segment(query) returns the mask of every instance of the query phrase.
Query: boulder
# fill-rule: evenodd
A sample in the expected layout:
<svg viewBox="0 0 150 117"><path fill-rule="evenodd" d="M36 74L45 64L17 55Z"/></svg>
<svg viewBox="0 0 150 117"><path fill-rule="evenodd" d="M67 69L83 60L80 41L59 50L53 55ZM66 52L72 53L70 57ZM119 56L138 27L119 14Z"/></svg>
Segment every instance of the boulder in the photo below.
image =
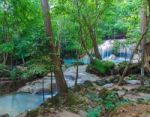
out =
<svg viewBox="0 0 150 117"><path fill-rule="evenodd" d="M134 85L139 84L140 84L140 80L127 80L126 83Z"/></svg>
<svg viewBox="0 0 150 117"><path fill-rule="evenodd" d="M9 115L7 114L4 114L0 115L0 117L9 117Z"/></svg>
<svg viewBox="0 0 150 117"><path fill-rule="evenodd" d="M109 88L113 87L114 83L108 83L110 84L106 84L101 87L107 88Z"/></svg>
<svg viewBox="0 0 150 117"><path fill-rule="evenodd" d="M27 85L28 86L25 86L19 89L17 92L32 93L33 92L33 88L31 86Z"/></svg>
<svg viewBox="0 0 150 117"><path fill-rule="evenodd" d="M30 93L39 94L43 93L43 89L46 94L50 92L51 92L51 78L49 77L45 77L42 79L36 80L32 82L28 83L23 87L18 90L18 92ZM56 80L53 78L52 84L53 90L53 92L56 92L57 90ZM44 88L43 85L43 79L44 81Z"/></svg>
<svg viewBox="0 0 150 117"><path fill-rule="evenodd" d="M117 57L113 54L111 55L110 55L108 59L111 60L115 60L116 58Z"/></svg>

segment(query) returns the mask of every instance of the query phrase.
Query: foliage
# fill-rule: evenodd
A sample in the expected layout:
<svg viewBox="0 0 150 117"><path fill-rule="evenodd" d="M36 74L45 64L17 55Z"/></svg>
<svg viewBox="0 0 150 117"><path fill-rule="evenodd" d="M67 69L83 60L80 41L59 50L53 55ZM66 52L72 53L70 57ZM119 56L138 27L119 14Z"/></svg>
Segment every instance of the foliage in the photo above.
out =
<svg viewBox="0 0 150 117"><path fill-rule="evenodd" d="M80 53L86 52L85 51L80 43L81 43L79 32L80 25L79 24L81 21L83 32L84 42L88 49L90 49L94 46L92 46L89 34L87 33L88 31L85 21L82 16L86 16L90 25L94 27L94 29L97 39L97 43L102 43L106 36L111 36L112 38L114 34L123 33L127 34L128 43L134 42L136 41L140 31L139 23L140 18L139 15L141 0L132 0L134 1L128 0L124 1L106 0L99 1L97 0L94 1L88 0L79 1L75 0L72 1L68 0L50 0L51 5L52 23L54 31L55 40L55 44L57 47L60 43L62 45L61 52L63 57L63 51L69 51L80 50ZM18 0L20 1L12 0L1 1L0 12L0 22L2 22L0 25L0 53L2 58L2 54L8 54L8 62L12 57L14 63L16 60L20 65L25 60L26 63L30 58L40 56L44 56L48 53L50 53L49 48L48 40L45 36L44 32L43 21L41 11L40 2L32 0ZM79 8L81 17L79 18L78 10ZM75 4L78 2L78 6Z"/></svg>
<svg viewBox="0 0 150 117"><path fill-rule="evenodd" d="M88 112L88 117L100 117L102 112L102 107L99 106L95 108Z"/></svg>
<svg viewBox="0 0 150 117"><path fill-rule="evenodd" d="M0 76L3 77L11 75L10 74L10 69L7 65L1 64L0 65Z"/></svg>
<svg viewBox="0 0 150 117"><path fill-rule="evenodd" d="M109 116L112 111L113 111L120 106L124 105L125 104L129 103L129 101L124 99L119 98L119 97L116 91L110 91L106 89L102 89L100 92L98 97L93 100L96 101L98 103L98 107L97 105L96 107L89 110L88 111L88 116L91 117L100 117L105 115Z"/></svg>
<svg viewBox="0 0 150 117"><path fill-rule="evenodd" d="M25 78L40 77L45 75L51 71L52 69L53 71L53 65L52 67L50 60L51 62L50 57L46 56L43 57L34 59L32 59L26 63L27 70L23 71L22 70L21 77Z"/></svg>
<svg viewBox="0 0 150 117"><path fill-rule="evenodd" d="M38 110L31 110L33 111L28 111L27 113L27 117L34 117L38 116Z"/></svg>
<svg viewBox="0 0 150 117"><path fill-rule="evenodd" d="M98 72L98 74L99 74L103 75L107 73L116 66L115 65L113 62L107 61L102 61L97 59L93 61L92 61L88 67L87 69L90 70Z"/></svg>

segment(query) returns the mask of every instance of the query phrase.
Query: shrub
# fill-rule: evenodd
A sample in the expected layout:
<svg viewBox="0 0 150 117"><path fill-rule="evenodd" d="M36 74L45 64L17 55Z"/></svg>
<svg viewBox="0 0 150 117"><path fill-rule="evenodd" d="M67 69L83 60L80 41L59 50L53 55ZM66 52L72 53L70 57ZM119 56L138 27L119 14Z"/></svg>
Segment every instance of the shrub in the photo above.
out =
<svg viewBox="0 0 150 117"><path fill-rule="evenodd" d="M45 75L50 72L53 68L52 63L51 65L51 61L49 57L44 56L44 57L39 58L35 59L31 59L31 60L27 62L25 66L27 67L27 70L23 71L22 72L21 77L24 78L29 78L40 77Z"/></svg>
<svg viewBox="0 0 150 117"><path fill-rule="evenodd" d="M117 108L123 105L130 103L130 101L119 97L116 91L109 90L105 89L103 89L99 92L99 96L93 100L95 100L95 101L98 105L94 107L89 109L88 112L88 117L98 117L109 116L111 115L111 111L112 112Z"/></svg>
<svg viewBox="0 0 150 117"><path fill-rule="evenodd" d="M93 61L92 61L90 65L88 66L87 70L95 73L103 75L111 71L111 69L113 69L115 65L115 64L109 61L102 61L97 59Z"/></svg>
<svg viewBox="0 0 150 117"><path fill-rule="evenodd" d="M10 69L7 65L1 64L0 65L0 77L6 77L10 76Z"/></svg>

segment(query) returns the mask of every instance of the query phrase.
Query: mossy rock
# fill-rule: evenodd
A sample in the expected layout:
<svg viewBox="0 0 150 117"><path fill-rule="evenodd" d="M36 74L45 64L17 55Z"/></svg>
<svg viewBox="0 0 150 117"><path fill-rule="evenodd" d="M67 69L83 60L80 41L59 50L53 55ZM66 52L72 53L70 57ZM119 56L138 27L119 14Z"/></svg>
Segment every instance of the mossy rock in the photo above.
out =
<svg viewBox="0 0 150 117"><path fill-rule="evenodd" d="M9 117L9 115L7 114L2 114L4 115L0 115L0 117Z"/></svg>
<svg viewBox="0 0 150 117"><path fill-rule="evenodd" d="M136 89L131 90L133 91L138 92L148 93L149 95L150 91L150 85L148 86L142 86Z"/></svg>
<svg viewBox="0 0 150 117"><path fill-rule="evenodd" d="M27 112L27 117L37 117L39 113L39 110L37 109L33 110Z"/></svg>
<svg viewBox="0 0 150 117"><path fill-rule="evenodd" d="M108 61L104 61L97 59L96 59L92 61L88 66L86 70L86 71L100 76L100 75L103 76L105 75L109 75L113 72L111 72L113 68L114 70L115 64L112 62Z"/></svg>
<svg viewBox="0 0 150 117"><path fill-rule="evenodd" d="M126 76L132 74L136 74L140 73L140 63L131 63L129 66L129 67L126 73ZM116 69L120 75L121 74L122 74L125 68L128 64L127 62L122 62L118 64Z"/></svg>
<svg viewBox="0 0 150 117"><path fill-rule="evenodd" d="M102 86L108 83L109 83L109 81L105 79L101 79L94 82L96 83L96 84L100 86Z"/></svg>

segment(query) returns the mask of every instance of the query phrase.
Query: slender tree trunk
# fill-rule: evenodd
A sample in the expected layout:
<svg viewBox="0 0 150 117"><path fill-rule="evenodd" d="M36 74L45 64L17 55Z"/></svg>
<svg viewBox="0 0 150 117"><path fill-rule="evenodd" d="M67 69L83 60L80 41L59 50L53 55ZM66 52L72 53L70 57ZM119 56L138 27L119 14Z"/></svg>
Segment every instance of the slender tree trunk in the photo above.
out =
<svg viewBox="0 0 150 117"><path fill-rule="evenodd" d="M85 51L88 56L89 56L90 60L93 60L93 58L89 52L86 45L83 33L83 27L81 21L81 15L80 10L79 1L77 0L75 2L77 10L77 14L79 26L79 34L78 32L80 39L81 45Z"/></svg>
<svg viewBox="0 0 150 117"><path fill-rule="evenodd" d="M8 54L6 53L4 53L3 56L3 64L6 64L8 58Z"/></svg>
<svg viewBox="0 0 150 117"><path fill-rule="evenodd" d="M146 39L144 36L144 38L141 42L141 85L144 85L144 62L145 64L144 59L144 54L145 46L144 48ZM146 10L148 10L144 8L144 6L143 4L141 11L141 34L143 34L144 33L146 29L147 21Z"/></svg>
<svg viewBox="0 0 150 117"><path fill-rule="evenodd" d="M50 11L48 3L48 0L41 0L41 4L43 12L44 17L44 21L46 30L46 34L50 41L50 46L51 56L51 60L55 68L54 67L54 72L56 79L56 81L58 88L59 93L62 94L67 93L67 85L65 80L64 77L61 66L60 59L57 54L57 51L55 46L54 45L54 38L52 30L51 19L49 11Z"/></svg>
<svg viewBox="0 0 150 117"><path fill-rule="evenodd" d="M138 48L141 43L141 42L145 37L148 31L149 21L149 19L146 26L146 29L144 33L142 35L140 39L135 48L136 49L134 49L129 62L125 68L121 77L118 83L118 85L120 85L124 79L124 75L125 76L128 69L131 63L135 53L136 53L136 52Z"/></svg>
<svg viewBox="0 0 150 117"><path fill-rule="evenodd" d="M132 61L133 57L136 52L138 48L141 43L141 42L145 37L147 34L149 28L150 16L150 0L147 0L148 4L148 14L149 12L148 16L147 21L145 25L145 29L141 36L141 37L134 50L132 54L129 62L125 68L121 77L118 83L118 85L120 85L124 79L124 75L125 76L128 69Z"/></svg>
<svg viewBox="0 0 150 117"><path fill-rule="evenodd" d="M92 40L92 44L94 49L94 51L96 58L101 59L101 56L99 51L98 46L96 39L96 36L93 26L89 24L86 17L84 15L83 17L84 21L87 26L88 31L91 39Z"/></svg>
<svg viewBox="0 0 150 117"><path fill-rule="evenodd" d="M79 69L78 70L79 62L79 54L80 53L76 52L77 57L76 70L76 75L75 84L75 88L77 85L78 79L79 73L78 75Z"/></svg>

